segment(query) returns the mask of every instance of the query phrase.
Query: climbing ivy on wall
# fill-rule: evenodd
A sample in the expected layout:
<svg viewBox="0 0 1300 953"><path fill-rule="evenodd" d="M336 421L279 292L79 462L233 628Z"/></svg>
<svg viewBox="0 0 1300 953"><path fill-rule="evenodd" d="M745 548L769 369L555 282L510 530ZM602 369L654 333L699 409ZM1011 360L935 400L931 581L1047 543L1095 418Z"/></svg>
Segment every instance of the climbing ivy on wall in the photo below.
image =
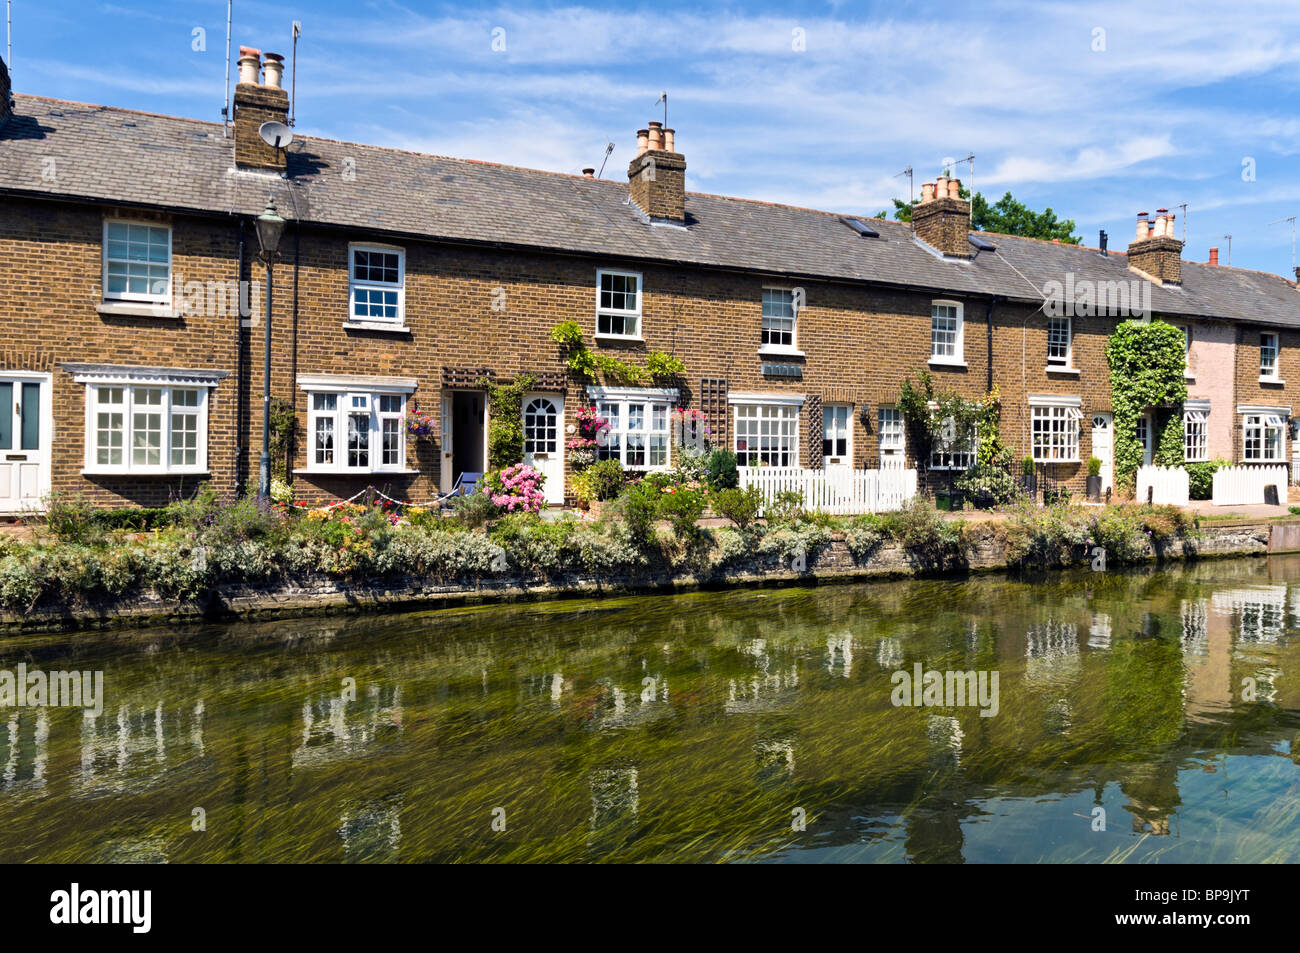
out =
<svg viewBox="0 0 1300 953"><path fill-rule="evenodd" d="M498 384L487 378L480 379L479 385L487 390L490 413L488 431L488 456L490 469L497 470L519 463L523 459L524 441L522 402L524 394L535 386L536 381L532 375L524 374L507 383Z"/></svg>
<svg viewBox="0 0 1300 953"><path fill-rule="evenodd" d="M1000 435L1000 398L997 388L980 398L968 398L951 391L937 390L931 373L922 370L915 385L910 378L904 381L897 404L907 431L908 446L912 448L918 465L923 470L928 469L931 452L936 446L949 418L953 423L953 432L959 436L974 429L978 435L977 460L980 465L1002 462L1007 452Z"/></svg>
<svg viewBox="0 0 1300 953"><path fill-rule="evenodd" d="M1112 404L1114 413L1114 470L1117 483L1132 483L1143 459L1143 448L1137 437L1137 419L1151 407L1156 411L1153 422L1157 436L1152 462L1167 466L1182 465L1184 457L1182 406L1187 397L1184 335L1181 329L1158 320L1145 324L1127 320L1119 325L1108 341L1106 353L1111 375Z"/></svg>
<svg viewBox="0 0 1300 953"><path fill-rule="evenodd" d="M647 354L645 367L629 363L611 355L594 352L586 345L581 327L574 321L559 322L551 331L551 338L564 347L567 367L582 378L594 382L600 374L608 384L634 385L650 381L665 383L685 372L685 364L681 359L662 351L653 351Z"/></svg>

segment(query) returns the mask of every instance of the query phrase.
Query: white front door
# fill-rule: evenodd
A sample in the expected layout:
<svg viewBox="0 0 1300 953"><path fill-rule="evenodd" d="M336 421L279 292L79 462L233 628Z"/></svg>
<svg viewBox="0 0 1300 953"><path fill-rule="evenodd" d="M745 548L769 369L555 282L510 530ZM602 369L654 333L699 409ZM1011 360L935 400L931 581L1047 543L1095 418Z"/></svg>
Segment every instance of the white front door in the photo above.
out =
<svg viewBox="0 0 1300 953"><path fill-rule="evenodd" d="M1093 414L1092 423L1092 456L1101 460L1102 494L1113 487L1113 453L1114 439L1113 414L1105 413Z"/></svg>
<svg viewBox="0 0 1300 953"><path fill-rule="evenodd" d="M878 436L880 465L881 469L893 468L902 469L905 463L905 440L903 423L900 410L895 407L880 407L878 413Z"/></svg>
<svg viewBox="0 0 1300 953"><path fill-rule="evenodd" d="M5 375L0 375L0 513L11 513L40 508L50 488L50 448L52 433L52 419L50 397L50 378L46 375Z"/></svg>
<svg viewBox="0 0 1300 953"><path fill-rule="evenodd" d="M564 459L561 436L561 429L563 418L563 398L545 395L527 395L524 400L523 420L524 424L524 462L541 472L545 476L544 492L548 505L559 505L563 503L564 493Z"/></svg>
<svg viewBox="0 0 1300 953"><path fill-rule="evenodd" d="M851 449L850 406L846 404L828 404L823 407L823 465L827 470L834 467L851 469L852 463Z"/></svg>

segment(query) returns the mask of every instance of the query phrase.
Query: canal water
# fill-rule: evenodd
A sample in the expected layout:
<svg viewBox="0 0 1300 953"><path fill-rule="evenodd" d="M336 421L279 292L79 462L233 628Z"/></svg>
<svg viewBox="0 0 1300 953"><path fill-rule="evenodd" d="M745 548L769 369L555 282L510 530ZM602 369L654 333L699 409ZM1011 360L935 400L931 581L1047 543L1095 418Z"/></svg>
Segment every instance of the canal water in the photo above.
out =
<svg viewBox="0 0 1300 953"><path fill-rule="evenodd" d="M914 581L619 598L2 640L0 670L103 672L103 712L27 706L0 708L0 862L702 861L759 862L1297 862L1300 853L1300 557L1141 571ZM898 683L920 671L984 673L984 699L915 695Z"/></svg>

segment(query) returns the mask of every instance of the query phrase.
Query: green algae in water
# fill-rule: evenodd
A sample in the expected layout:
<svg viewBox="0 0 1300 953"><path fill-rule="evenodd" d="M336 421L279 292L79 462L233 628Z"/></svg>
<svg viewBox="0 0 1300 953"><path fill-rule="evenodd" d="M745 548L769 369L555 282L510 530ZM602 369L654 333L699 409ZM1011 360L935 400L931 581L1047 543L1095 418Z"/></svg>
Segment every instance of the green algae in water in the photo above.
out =
<svg viewBox="0 0 1300 953"><path fill-rule="evenodd" d="M0 860L7 862L951 862L1300 862L1300 637L1300 557L1117 573L904 581L861 585L562 601L539 604L7 640L0 645L0 669L103 670L106 708L95 719L73 709L0 708ZM894 707L891 675L918 662L926 669L999 673L999 712L982 718L978 707Z"/></svg>

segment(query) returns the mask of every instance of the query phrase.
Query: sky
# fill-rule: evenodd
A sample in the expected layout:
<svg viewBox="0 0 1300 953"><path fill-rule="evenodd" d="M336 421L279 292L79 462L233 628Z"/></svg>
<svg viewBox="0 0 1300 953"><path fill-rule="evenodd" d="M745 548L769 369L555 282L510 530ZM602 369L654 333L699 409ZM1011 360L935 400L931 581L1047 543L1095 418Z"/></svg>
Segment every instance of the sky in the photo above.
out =
<svg viewBox="0 0 1300 953"><path fill-rule="evenodd" d="M973 155L974 188L994 200L1009 190L1018 200L1073 220L1087 245L1105 228L1113 250L1132 240L1136 212L1166 207L1178 215L1176 235L1186 234L1185 260L1206 260L1213 245L1236 266L1292 275L1293 223L1269 224L1300 214L1300 114L1300 4L1294 0L1077 3L1008 1L729 3L623 0L617 3L431 3L234 0L232 43L290 55L292 21L302 21L297 60L296 130L305 134L563 172L601 166L607 142L615 144L603 177L624 180L638 129L664 115L659 93L668 92L668 122L687 161L687 189L869 216L910 193L905 167L914 169L915 194L950 161ZM218 121L224 96L226 0L12 0L14 91ZM972 163L957 160L952 170L969 185Z"/></svg>

